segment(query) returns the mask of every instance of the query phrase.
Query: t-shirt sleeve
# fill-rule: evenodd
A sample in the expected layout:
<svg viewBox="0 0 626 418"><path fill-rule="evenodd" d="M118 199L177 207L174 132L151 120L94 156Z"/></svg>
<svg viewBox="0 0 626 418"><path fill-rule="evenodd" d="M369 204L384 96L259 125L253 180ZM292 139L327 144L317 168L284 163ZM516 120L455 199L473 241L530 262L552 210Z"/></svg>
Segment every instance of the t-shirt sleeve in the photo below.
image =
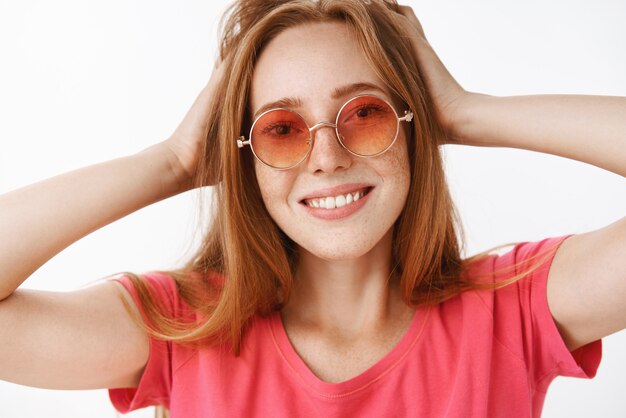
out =
<svg viewBox="0 0 626 418"><path fill-rule="evenodd" d="M117 412L125 413L152 405L163 405L169 408L169 399L172 380L172 349L171 342L160 340L150 336L150 347L148 360L137 388L112 388L108 390L110 399ZM168 314L175 312L176 288L174 280L169 276L163 273L150 272L142 275L148 282L150 292L153 297L159 301ZM148 321L143 307L138 298L138 294L131 281L126 275L112 279L122 284L130 294L141 313L144 324Z"/></svg>
<svg viewBox="0 0 626 418"><path fill-rule="evenodd" d="M536 242L529 242L518 244L509 252L499 257L494 265L495 270L512 265L517 265L513 271L516 275L540 263L539 268L510 286L501 289L510 296L500 299L499 304L510 304L506 307L500 307L500 311L517 310L521 318L520 340L530 376L535 385L535 390L546 391L549 384L557 375L584 378L594 378L602 356L602 340L597 340L570 352L562 338L550 311L547 298L547 288L548 274L556 251L562 242L571 235L551 238ZM515 307L515 300L519 301L519 307Z"/></svg>

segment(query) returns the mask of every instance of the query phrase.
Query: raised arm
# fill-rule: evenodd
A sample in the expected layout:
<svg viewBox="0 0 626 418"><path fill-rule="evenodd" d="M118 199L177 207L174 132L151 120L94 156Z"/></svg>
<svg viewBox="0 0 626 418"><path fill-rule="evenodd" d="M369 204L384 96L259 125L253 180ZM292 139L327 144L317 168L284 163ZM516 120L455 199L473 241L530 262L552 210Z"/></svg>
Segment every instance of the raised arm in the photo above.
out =
<svg viewBox="0 0 626 418"><path fill-rule="evenodd" d="M466 94L456 103L459 110L459 121L454 124L451 133L452 140L461 144L487 146L518 148L552 154L588 163L626 177L626 97L567 95L537 95L506 97L497 97L475 94Z"/></svg>
<svg viewBox="0 0 626 418"><path fill-rule="evenodd" d="M190 189L202 144L207 138L207 118L211 107L213 95L225 68L218 63L210 80L201 92L181 123L169 138L138 153L69 172L5 194L0 196L0 252L0 266L2 273L0 280L0 301L10 295L22 282L47 261L74 242L96 230L141 208Z"/></svg>
<svg viewBox="0 0 626 418"><path fill-rule="evenodd" d="M53 292L17 289L20 284L49 259L78 239L140 208L182 191L171 167L171 158L163 146L154 146L139 153L66 173L0 196L0 277L0 379L24 385L53 389L92 389L136 384L148 357L148 339L146 334L134 324L124 309L119 295L124 295L133 307L132 301L116 283L105 283L71 292Z"/></svg>
<svg viewBox="0 0 626 418"><path fill-rule="evenodd" d="M158 145L147 149L137 154L123 157L76 170L10 192L0 196L0 250L0 265L2 272L0 279L0 300L7 297L36 270L55 255L77 240L102 227L139 209L182 191L172 171L171 158L162 146Z"/></svg>
<svg viewBox="0 0 626 418"><path fill-rule="evenodd" d="M412 43L413 50L433 101L437 115L450 143L479 146L508 147L548 153L588 163L626 177L626 98L620 97L548 95L508 97L494 97L465 91L452 77L429 44L420 25L411 8L402 6L400 19ZM572 350L600 338L626 328L626 217L603 228L570 237L560 246L549 272L548 285L548 304L554 319L568 348Z"/></svg>
<svg viewBox="0 0 626 418"><path fill-rule="evenodd" d="M113 387L132 387L138 383L148 357L149 347L147 333L136 325L125 310L122 299L126 299L137 315L138 311L128 293L118 283L108 282L71 292L52 292L18 289L22 282L47 261L72 243L94 231L143 207L190 189L202 142L207 140L206 123L215 87L220 74L218 69L200 94L182 122L169 138L138 153L69 172L5 194L0 197L0 333L0 379L25 385L55 389L89 389Z"/></svg>
<svg viewBox="0 0 626 418"><path fill-rule="evenodd" d="M504 147L524 149L556 155L588 163L626 177L626 98L613 96L567 95L537 95L498 97L464 91L447 71L425 39L415 40L416 46L421 45L420 55L429 61L420 65L428 71L424 75L438 105L439 117L446 132L449 143L478 146Z"/></svg>
<svg viewBox="0 0 626 418"><path fill-rule="evenodd" d="M498 97L465 91L449 73L428 42L419 22L410 7L402 6L404 17L402 21L411 39L415 55L435 105L438 118L447 135L448 143L478 146L505 147L524 149L556 155L588 163L626 177L626 97L576 95L538 95Z"/></svg>

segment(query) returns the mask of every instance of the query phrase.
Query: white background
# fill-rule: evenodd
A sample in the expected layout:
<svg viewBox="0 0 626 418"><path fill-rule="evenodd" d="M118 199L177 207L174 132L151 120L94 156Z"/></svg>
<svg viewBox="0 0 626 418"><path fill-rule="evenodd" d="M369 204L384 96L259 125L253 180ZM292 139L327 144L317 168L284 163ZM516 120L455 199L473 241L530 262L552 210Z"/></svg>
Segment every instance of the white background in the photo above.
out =
<svg viewBox="0 0 626 418"><path fill-rule="evenodd" d="M135 153L169 136L208 79L215 55L217 22L227 3L222 1L126 1L90 2L59 0L53 2L0 0L0 194L78 167ZM626 55L624 51L626 6L618 0L592 3L584 1L465 1L411 2L428 37L450 71L466 89L494 95L553 93L626 95ZM616 221L626 213L626 182L619 176L590 165L526 151L447 146L445 152L450 185L467 230L467 255L507 242L533 240L592 230ZM101 277L123 270L138 272L176 267L191 243L194 220L194 193L186 193L143 209L76 242L33 274L22 287L63 291L75 289ZM626 332L604 338L604 357L595 380L557 378L549 390L543 417L626 417ZM54 391L28 388L0 381L0 417L115 417L106 391ZM152 408L128 414L133 417L152 417Z"/></svg>

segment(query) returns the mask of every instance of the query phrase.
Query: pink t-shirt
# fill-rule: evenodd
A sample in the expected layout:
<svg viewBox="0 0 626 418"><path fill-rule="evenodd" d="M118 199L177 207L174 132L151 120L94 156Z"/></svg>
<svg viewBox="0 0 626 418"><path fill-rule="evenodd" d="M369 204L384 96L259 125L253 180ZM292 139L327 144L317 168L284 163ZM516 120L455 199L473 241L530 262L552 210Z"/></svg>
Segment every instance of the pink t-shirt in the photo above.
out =
<svg viewBox="0 0 626 418"><path fill-rule="evenodd" d="M311 372L292 347L277 312L266 318L256 317L246 334L240 358L218 348L196 350L152 339L149 358L138 388L109 389L109 396L116 409L122 413L152 405L162 404L170 409L172 418L219 417L424 417L539 417L549 384L558 375L585 378L594 378L602 355L601 339L569 353L548 310L546 292L546 280L552 258L541 267L524 279L497 291L469 291L433 307L418 309L406 333L398 344L376 364L355 377L335 385L322 381ZM482 274L516 263L565 240L566 236L519 244L504 255L494 255L476 265L474 272ZM177 296L173 280L162 273L149 273L147 278L154 283L156 295L175 313L180 313L184 303ZM136 293L126 277L117 278L130 292L137 303ZM497 278L509 277L514 271Z"/></svg>

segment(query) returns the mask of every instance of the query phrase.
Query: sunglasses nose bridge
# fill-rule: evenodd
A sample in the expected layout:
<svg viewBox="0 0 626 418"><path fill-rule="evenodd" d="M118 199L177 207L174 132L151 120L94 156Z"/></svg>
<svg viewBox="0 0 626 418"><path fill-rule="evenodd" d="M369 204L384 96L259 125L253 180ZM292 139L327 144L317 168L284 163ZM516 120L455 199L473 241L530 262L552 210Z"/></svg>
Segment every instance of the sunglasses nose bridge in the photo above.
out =
<svg viewBox="0 0 626 418"><path fill-rule="evenodd" d="M316 124L308 130L312 133L311 134L316 130L323 127L328 127L335 128L335 130L337 126L335 123L325 122L320 122Z"/></svg>
<svg viewBox="0 0 626 418"><path fill-rule="evenodd" d="M322 128L327 127L332 128L336 131L334 132L337 133L337 125L336 123L324 122L320 122L309 128L310 134L310 138L311 142L313 140L314 132L315 131Z"/></svg>

